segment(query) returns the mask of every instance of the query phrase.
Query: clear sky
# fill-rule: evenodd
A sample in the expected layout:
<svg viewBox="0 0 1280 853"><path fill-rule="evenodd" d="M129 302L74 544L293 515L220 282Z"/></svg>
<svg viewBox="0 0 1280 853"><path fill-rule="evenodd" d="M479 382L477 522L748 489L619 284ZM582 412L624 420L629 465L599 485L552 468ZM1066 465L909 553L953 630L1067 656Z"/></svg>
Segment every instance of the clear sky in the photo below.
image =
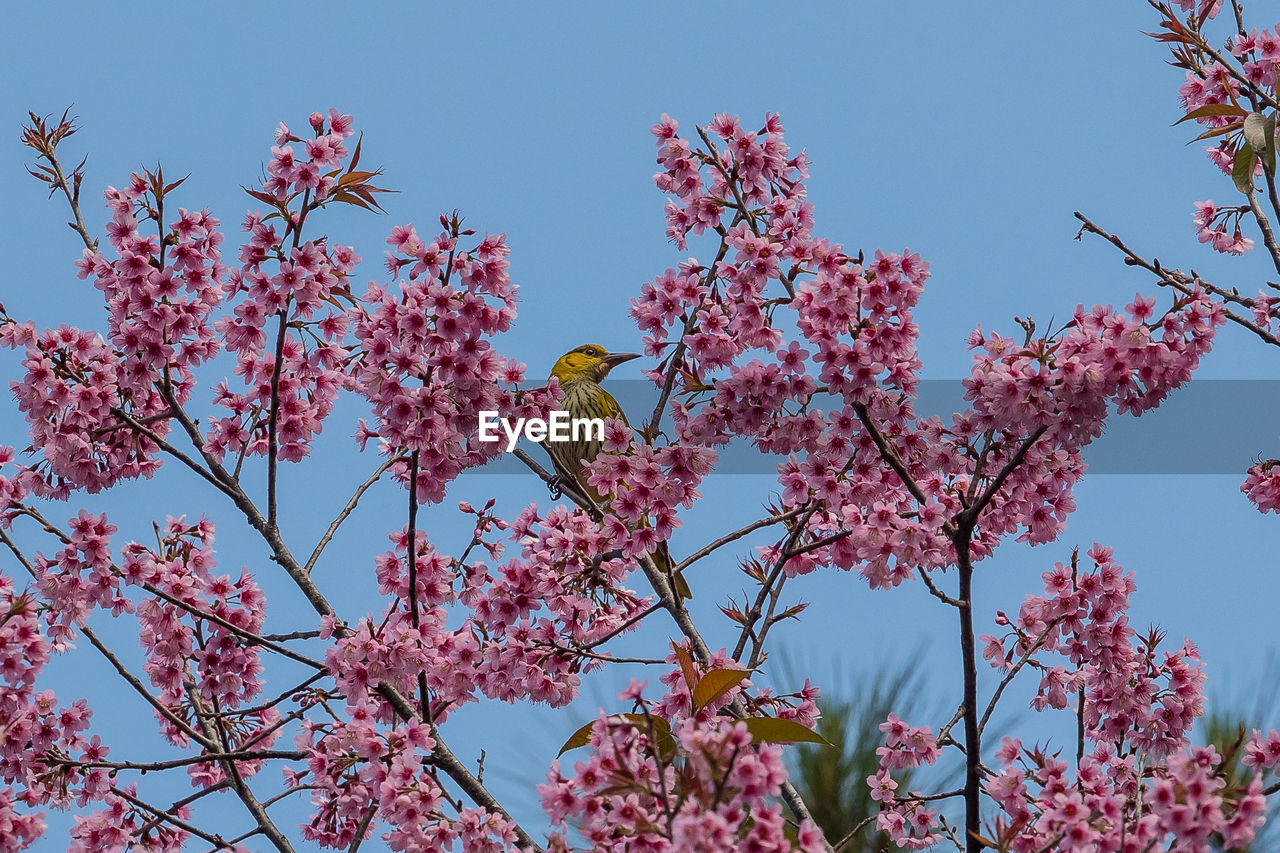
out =
<svg viewBox="0 0 1280 853"><path fill-rule="evenodd" d="M300 128L311 111L339 107L365 133L363 163L384 167L387 216L341 214L330 230L365 256L361 279L382 278L383 239L393 225L412 221L428 232L440 212L459 208L477 229L507 232L523 301L515 329L498 344L542 376L560 353L589 340L620 351L640 347L626 308L642 283L685 257L666 241L649 127L665 111L688 127L724 110L755 124L768 111L781 112L791 146L809 151L819 233L855 249L919 250L934 272L917 315L927 378L957 379L968 371L965 337L975 325L1010 332L1015 316L1066 317L1079 302L1124 302L1155 287L1098 240L1075 242L1075 209L1119 232L1146 254L1253 292L1265 274L1258 257L1227 260L1196 243L1191 217L1196 199L1231 200L1235 191L1177 127L1179 72L1165 65L1165 49L1140 34L1157 24L1146 2L1122 3L811 3L787 8L765 3L536 4L298 3L258 4L17 4L7 9L0 112L0 232L6 263L0 298L11 315L45 324L103 325L96 291L74 277L79 241L22 166L32 158L15 140L27 110L58 112L71 103L84 128L67 150L89 153L84 212L93 230L106 220L99 193L141 165L162 162L168 175L191 174L178 203L213 209L234 241L249 200L238 188L257 179L278 120ZM1012 611L1073 544L1106 542L1139 578L1131 621L1197 640L1208 663L1211 696L1245 696L1275 644L1275 554L1280 522L1255 514L1238 491L1244 472L1089 476L1077 492L1080 507L1060 542L1035 549L1010 544L980 569L976 599L981 633L997 608ZM924 647L940 705L958 696L952 616L919 588L873 593L854 576L831 573L794 584L811 611L775 634L820 684L839 668L858 670ZM613 677L590 682L569 713L487 704L458 714L445 733L464 761L487 749L487 777L517 816L541 825L533 788L563 738L617 692ZM270 631L314 627L315 618L217 496L174 469L149 484L53 510L64 518L80 503L110 511L120 542L149 535L151 518L206 512L219 524L219 562L228 570L250 565L270 592ZM359 410L350 404L331 417L313 462L285 471L286 532L309 544L376 459L355 457L350 438ZM375 608L372 560L402 511L393 489L375 492L315 575L351 618ZM163 745L146 733L150 713L108 681L87 649L51 666L50 683L65 701L86 694L115 756L164 757ZM713 477L673 548L734 529L769 498L770 477ZM1280 355L1230 327L1197 375L1221 379L1275 379ZM694 576L695 612L714 647L731 637L714 605L742 585L729 558ZM547 495L531 477L481 474L458 482L445 504L497 494L510 511ZM1258 417L1256 408L1217 411L1171 454L1193 454L1222 440L1214 425ZM675 627L657 622L624 648L656 655ZM0 442L25 446L22 420L10 404L0 409ZM432 511L426 520L433 542L452 543L451 511ZM1280 456L1274 422L1245 456ZM127 649L134 628L127 623L103 629ZM0 379L16 377L17 355L0 353ZM1029 682L1007 701L1017 708L1035 686ZM1151 435L1187 435L1176 420ZM201 378L211 386L226 368L220 364ZM56 832L40 849L62 849Z"/></svg>

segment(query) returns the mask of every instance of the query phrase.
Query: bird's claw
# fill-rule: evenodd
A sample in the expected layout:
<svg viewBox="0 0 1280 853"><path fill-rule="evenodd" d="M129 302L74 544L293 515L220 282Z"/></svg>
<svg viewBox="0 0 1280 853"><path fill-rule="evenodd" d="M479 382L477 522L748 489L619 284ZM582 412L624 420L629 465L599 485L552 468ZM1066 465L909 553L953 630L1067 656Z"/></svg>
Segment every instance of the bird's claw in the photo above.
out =
<svg viewBox="0 0 1280 853"><path fill-rule="evenodd" d="M562 478L557 474L552 476L546 481L550 494L551 500L559 500L562 496Z"/></svg>

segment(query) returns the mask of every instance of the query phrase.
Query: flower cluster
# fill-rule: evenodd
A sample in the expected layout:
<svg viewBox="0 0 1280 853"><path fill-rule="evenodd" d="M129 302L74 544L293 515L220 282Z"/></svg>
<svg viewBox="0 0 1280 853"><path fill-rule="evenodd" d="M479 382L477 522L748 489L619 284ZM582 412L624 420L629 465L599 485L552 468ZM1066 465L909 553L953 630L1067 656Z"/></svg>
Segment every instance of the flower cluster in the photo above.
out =
<svg viewBox="0 0 1280 853"><path fill-rule="evenodd" d="M1001 670L1030 664L1042 673L1033 707L1040 710L1078 705L1085 736L1095 747L1081 758L1073 780L1066 763L1007 737L997 755L1004 767L985 787L1004 812L994 833L1014 851L1039 850L1047 844L1063 850L1139 850L1174 839L1170 850L1204 851L1210 835L1222 837L1226 849L1238 849L1251 841L1266 812L1258 775L1239 790L1226 790L1222 759L1213 747L1192 747L1188 740L1192 722L1203 713L1202 673L1195 648L1187 643L1175 651L1158 654L1159 634L1140 637L1129 627L1126 613L1135 578L1113 561L1110 549L1096 544L1089 553L1092 570L1060 564L1045 574L1045 596L1028 596L1017 619L997 618L1010 632L1003 638L986 636L984 657ZM1268 742L1256 735L1246 751L1245 763L1265 767ZM1074 666L1050 665L1043 654L1060 653Z"/></svg>
<svg viewBox="0 0 1280 853"><path fill-rule="evenodd" d="M913 312L930 270L918 254L877 251L870 263L813 234L813 212L804 190L804 157L789 158L776 115L753 135L732 118L718 116L706 129L697 128L704 145L691 145L668 117L653 129L664 168L655 181L672 196L667 217L680 242L709 228L723 237L724 257L709 269L690 262L645 286L631 310L651 352L661 354L677 335L680 401L672 406L681 444L710 446L744 436L766 451L788 455L778 468L787 510L821 501L821 510L808 515L809 539L834 542L784 559L789 576L827 565L859 569L873 586L893 586L919 569L942 569L955 560L947 526L976 498L981 505L971 556L987 556L1003 536L1018 532L1033 544L1055 539L1074 505L1070 489L1083 473L1080 450L1100 433L1110 405L1135 415L1154 406L1190 376L1224 318L1219 308L1198 288L1161 314L1141 295L1121 313L1110 306L1080 307L1063 330L1037 336L1028 322L1024 340L974 333L974 365L964 387L971 407L947 423L913 413L919 368ZM804 340L783 343L791 321ZM780 549L764 549L765 560L782 559Z"/></svg>
<svg viewBox="0 0 1280 853"><path fill-rule="evenodd" d="M113 613L132 612L132 605L122 594L110 547L110 538L116 531L116 527L108 522L105 514L95 515L83 510L69 522L70 532L67 543L53 558L37 557L34 566L42 597L49 606L45 614L50 639L58 650L66 649L75 637L74 627L83 626L95 606L110 609Z"/></svg>
<svg viewBox="0 0 1280 853"><path fill-rule="evenodd" d="M651 552L659 541L666 541L680 524L676 514L679 507L689 508L700 496L698 486L715 464L717 454L709 448L676 444L658 448L633 441L631 429L620 418L607 421L601 455L589 465L587 481L598 493L610 496L604 526L607 534L620 544L625 556L632 557Z"/></svg>
<svg viewBox="0 0 1280 853"><path fill-rule="evenodd" d="M251 701L262 689L259 647L252 641L262 627L265 603L261 590L247 570L234 582L227 576L214 576L213 527L205 518L191 525L183 517L167 520L159 551L131 542L123 548L122 576L130 583L153 593L137 607L143 647L149 657L144 667L152 684L161 690L159 699L178 716L198 717L199 712L221 708L232 749L267 749L280 734L273 725L280 716L275 708L250 709ZM205 786L222 780L222 769L213 763L192 765L192 778ZM163 730L175 744L186 746L189 737L166 717L158 717ZM260 761L239 762L241 776L251 776L260 768ZM246 709L232 725L229 718L240 708ZM188 688L187 680L194 679L194 692Z"/></svg>
<svg viewBox="0 0 1280 853"><path fill-rule="evenodd" d="M467 468L484 463L500 451L497 445L477 442L475 432L480 410L502 411L512 417L529 416L551 401L539 395L518 396L509 386L522 381L525 366L499 355L487 339L507 329L514 317L516 288L509 280L505 235L488 235L465 247L461 242L475 234L456 217L440 217L443 230L429 241L420 238L412 225L394 228L389 239L388 268L395 274L408 267L408 277L396 291L373 285L361 300L362 310L353 313L353 331L358 344L351 372L354 389L371 403L375 421L371 428L362 428L362 442L375 435L400 454L418 454L417 492L426 500L441 501L446 485ZM407 481L408 465L401 467L400 476Z"/></svg>
<svg viewBox="0 0 1280 853"><path fill-rule="evenodd" d="M1200 242L1209 244L1216 251L1227 254L1240 255L1252 249L1255 241L1243 236L1240 227L1240 220L1250 209L1246 206L1227 208L1219 208L1210 200L1195 203L1196 210L1194 218L1198 238ZM1234 223L1234 231L1228 232L1228 223Z"/></svg>
<svg viewBox="0 0 1280 853"><path fill-rule="evenodd" d="M178 827L155 822L154 816L127 798L137 796L137 785L129 785L117 793L110 793L103 797L103 808L86 815L76 815L70 834L69 853L92 853L96 851L138 849L154 853L179 853L190 838L190 833ZM184 806L175 810L175 817L184 821L190 818L190 808ZM245 848L232 848L238 853Z"/></svg>
<svg viewBox="0 0 1280 853"><path fill-rule="evenodd" d="M34 693L36 679L49 660L51 646L41 632L35 601L28 595L15 592L13 578L0 575L0 717L5 723L0 732L0 832L0 852L9 853L23 849L37 840L44 832L43 814L19 809L20 802L28 806L51 796L52 792L40 781L38 768L31 760L32 750L44 751L61 741L79 742L82 720L86 726L89 713L82 704L73 708L80 713L67 717L70 726L61 727L51 692Z"/></svg>
<svg viewBox="0 0 1280 853"><path fill-rule="evenodd" d="M565 838L570 821L592 850L704 851L817 851L826 849L820 830L808 823L801 825L792 844L787 836L778 796L786 775L779 746L754 744L745 723L709 713L670 721L650 710L640 697L643 684L634 684L618 698L636 702L639 713L613 717L601 714L589 729L590 757L575 764L572 775L565 776L557 759L539 791L544 808L557 830L552 836L549 850L565 852L575 849Z"/></svg>
<svg viewBox="0 0 1280 853"><path fill-rule="evenodd" d="M1192 722L1204 712L1201 687L1204 677L1196 648L1188 642L1172 652L1158 652L1161 637L1156 631L1141 637L1128 624L1129 597L1137 587L1133 575L1114 562L1112 550L1096 543L1088 554L1093 569L1082 570L1074 556L1069 566L1058 562L1052 571L1044 573L1045 595L1028 595L1014 621L1000 615L997 621L1009 629L1005 637L983 636L985 658L996 667L1005 670L1022 661L1032 662L1042 676L1032 707L1066 709L1073 694L1083 690L1082 712L1086 735L1096 741L1113 745L1123 743L1150 756L1163 757L1186 745ZM1061 653L1072 666L1048 664L1043 653Z"/></svg>
<svg viewBox="0 0 1280 853"><path fill-rule="evenodd" d="M16 479L24 491L43 497L67 499L74 488L96 493L124 480L151 476L160 466L157 441L167 435L169 405L158 390L138 387L136 394L124 390L132 382L123 374L119 353L95 333L64 326L38 333L31 324L6 320L0 326L0 345L10 348L25 348L23 379L11 383L19 408L27 417L32 444L41 454L36 464L25 466ZM138 424L142 429L121 428L121 422Z"/></svg>
<svg viewBox="0 0 1280 853"><path fill-rule="evenodd" d="M1248 470L1246 478L1240 488L1260 512L1280 512L1280 463L1274 460L1269 460L1252 465Z"/></svg>
<svg viewBox="0 0 1280 853"><path fill-rule="evenodd" d="M1263 736L1260 731L1255 729L1245 747L1244 764L1254 768L1259 771L1280 769L1280 732L1272 728L1267 735Z"/></svg>
<svg viewBox="0 0 1280 853"><path fill-rule="evenodd" d="M1254 86L1275 90L1280 81L1280 24L1272 29L1251 30L1244 34L1239 34L1234 37L1230 45L1232 55L1241 62L1244 75Z"/></svg>
<svg viewBox="0 0 1280 853"><path fill-rule="evenodd" d="M185 400L192 386L192 369L216 355L220 345L209 318L223 301L226 270L221 261L220 246L224 240L219 221L206 210L194 212L179 208L177 219L164 224L162 214L166 195L183 182L165 184L162 172L133 174L126 188L106 190L107 205L113 216L105 230L119 260L110 261L101 253L86 249L78 266L80 278L94 277L95 286L104 293L108 315L108 338L121 356L121 391L133 395L144 395L159 381L171 386L178 401ZM149 226L156 234L144 234L142 229Z"/></svg>
<svg viewBox="0 0 1280 853"><path fill-rule="evenodd" d="M345 366L350 352L344 341L351 321L341 302L352 302L348 279L361 259L352 248L323 239L301 240L302 228L308 216L329 202L347 198L334 188L346 184L356 165L354 156L345 176L339 170L348 153L342 141L353 134L350 117L331 110L327 121L317 113L311 119L315 137L305 142L306 159L299 159L291 144L274 147L263 192L250 192L255 199L273 205L275 213L250 212L242 225L249 238L239 251L240 267L229 272L226 297L235 307L215 322L215 328L237 360L236 373L244 390L234 390L228 382L220 383L214 402L230 414L215 418L203 449L220 460L229 452L241 455L270 455L272 442L278 442L278 458L295 462L308 455L310 442L319 431L346 379ZM283 143L302 141L282 126L277 139ZM278 216L285 224L281 232L271 220Z"/></svg>
<svg viewBox="0 0 1280 853"><path fill-rule="evenodd" d="M1004 811L993 832L1009 850L1021 853L1047 848L1071 851L1118 850L1126 853L1158 847L1179 853L1207 853L1211 839L1218 839L1219 849L1246 849L1265 817L1265 801L1256 777L1241 791L1227 791L1221 774L1222 760L1213 746L1180 749L1162 762L1146 768L1140 752L1118 757L1113 747L1102 744L1082 759L1073 779L1066 763L1039 750L1025 749L1018 740L1006 739L998 753L1003 768L986 784L988 792Z"/></svg>
<svg viewBox="0 0 1280 853"><path fill-rule="evenodd" d="M1241 94L1239 84L1226 67L1217 62L1207 62L1197 69L1190 69L1186 72L1185 81L1178 91L1183 106L1188 114L1207 107L1213 107L1229 103L1237 103ZM1204 149L1213 163L1226 175L1232 174L1235 155L1244 142L1237 136L1227 135L1218 144ZM1229 134L1232 123L1231 115L1213 115L1210 109L1207 114L1198 116L1196 121L1211 130L1220 130Z"/></svg>
<svg viewBox="0 0 1280 853"><path fill-rule="evenodd" d="M876 750L879 760L879 770L866 779L875 801L881 803L881 809L876 817L876 826L902 849L917 850L929 848L943 839L942 833L935 831L939 826L938 810L927 806L924 795L919 792L910 792L904 795L897 792L898 782L892 777L892 771L934 765L942 754L931 727L913 727L898 718L897 714L889 713L887 720L878 727L885 735L885 744Z"/></svg>
<svg viewBox="0 0 1280 853"><path fill-rule="evenodd" d="M501 815L474 808L462 808L454 820L443 813L449 799L435 778L429 759L435 743L426 724L414 723L393 730L376 727L369 706L352 707L349 719L325 724L306 722L295 741L310 754L306 777L313 788L311 801L318 807L303 830L305 839L321 846L346 849L359 837L368 838L371 824L367 817L372 807L389 826L384 838L391 850L418 853L450 849L460 840L463 850L493 853L512 849L515 836L507 820ZM287 781L295 787L301 784L303 775L287 770Z"/></svg>
<svg viewBox="0 0 1280 853"><path fill-rule="evenodd" d="M107 305L107 336L65 326L37 333L33 326L3 318L0 344L10 348L26 347L24 380L12 384L43 460L29 470L39 475L28 479L27 488L41 496L66 498L74 488L95 492L126 479L151 476L159 466L157 443L167 435L172 410L189 399L194 383L193 369L212 358L220 347L209 317L223 300L225 269L221 261L219 221L206 210L193 212L180 208L176 221L164 222L164 197L183 182L165 184L162 171L133 174L124 189L109 188L105 194L111 217L106 234L117 259L109 260L103 252L87 249L77 265L81 279L92 276ZM155 234L142 233L150 225Z"/></svg>

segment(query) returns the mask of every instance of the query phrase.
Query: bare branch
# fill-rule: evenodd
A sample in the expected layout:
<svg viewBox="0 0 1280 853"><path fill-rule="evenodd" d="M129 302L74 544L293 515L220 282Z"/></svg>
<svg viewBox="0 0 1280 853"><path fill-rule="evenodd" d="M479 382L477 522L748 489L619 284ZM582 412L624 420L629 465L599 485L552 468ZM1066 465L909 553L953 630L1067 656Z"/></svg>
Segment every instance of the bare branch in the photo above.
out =
<svg viewBox="0 0 1280 853"><path fill-rule="evenodd" d="M960 607L964 606L965 602L947 595L938 588L929 576L928 572L922 567L918 567L918 574L932 595L933 595L944 603L954 607Z"/></svg>
<svg viewBox="0 0 1280 853"><path fill-rule="evenodd" d="M720 537L697 551L679 563L673 571L679 573L699 560L704 558L725 545L742 538L759 529L792 519L804 512L807 507L802 506L751 523L733 532Z"/></svg>
<svg viewBox="0 0 1280 853"><path fill-rule="evenodd" d="M394 456L386 461L368 478L358 487L338 515L331 523L301 570L309 576L325 548L330 542L340 526L355 509L364 493L376 483L386 471L396 463L402 460L403 456Z"/></svg>

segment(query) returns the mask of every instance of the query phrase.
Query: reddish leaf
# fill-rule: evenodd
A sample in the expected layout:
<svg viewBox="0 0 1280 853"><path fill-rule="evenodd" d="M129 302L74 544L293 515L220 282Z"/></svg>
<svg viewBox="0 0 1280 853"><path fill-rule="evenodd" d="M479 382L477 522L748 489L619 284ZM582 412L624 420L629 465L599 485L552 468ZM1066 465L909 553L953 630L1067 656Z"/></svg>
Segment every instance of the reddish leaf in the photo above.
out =
<svg viewBox="0 0 1280 853"><path fill-rule="evenodd" d="M672 647L674 651L681 670L683 674L687 685L691 693L698 682L698 676L691 656L688 651L681 646L673 642Z"/></svg>
<svg viewBox="0 0 1280 853"><path fill-rule="evenodd" d="M255 199L265 204L278 208L279 200L274 196L264 192L252 190L246 187L242 187L246 193Z"/></svg>
<svg viewBox="0 0 1280 853"><path fill-rule="evenodd" d="M361 131L357 141L348 170L354 170L357 166L360 160L363 134Z"/></svg>
<svg viewBox="0 0 1280 853"><path fill-rule="evenodd" d="M1202 133L1186 144L1188 144L1218 136L1223 136L1241 129L1243 125L1243 121L1235 121L1227 125L1217 128L1210 129Z"/></svg>
<svg viewBox="0 0 1280 853"><path fill-rule="evenodd" d="M663 718L651 715L647 717L639 712L611 715L610 720L627 720L643 733L651 724L658 740L657 746L666 754L674 751L675 745L674 739L671 735L669 723ZM591 721L574 732L558 752L557 757L572 749L578 748L589 744L591 731L595 721Z"/></svg>
<svg viewBox="0 0 1280 853"><path fill-rule="evenodd" d="M1186 121L1208 117L1223 116L1244 117L1248 112L1235 104L1207 104L1191 111L1174 123L1175 126Z"/></svg>

